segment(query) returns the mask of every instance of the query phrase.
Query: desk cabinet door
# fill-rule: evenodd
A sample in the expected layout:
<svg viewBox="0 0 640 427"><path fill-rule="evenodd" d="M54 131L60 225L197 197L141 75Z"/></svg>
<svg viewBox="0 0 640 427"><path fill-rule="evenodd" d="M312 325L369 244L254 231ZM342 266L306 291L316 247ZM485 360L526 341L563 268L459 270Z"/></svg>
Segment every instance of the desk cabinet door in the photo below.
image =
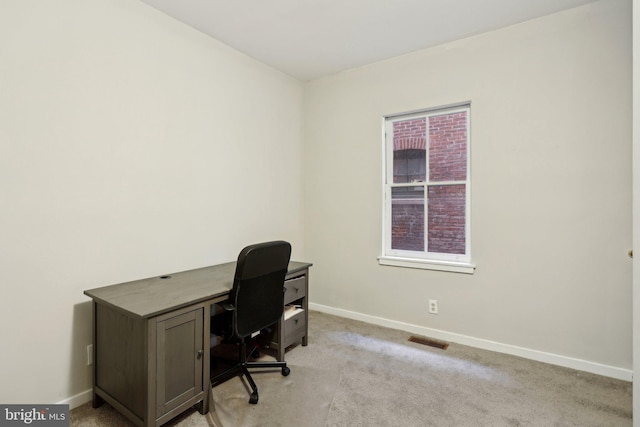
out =
<svg viewBox="0 0 640 427"><path fill-rule="evenodd" d="M157 327L157 404L156 413L158 417L170 411L203 391L203 309L199 308L158 322Z"/></svg>

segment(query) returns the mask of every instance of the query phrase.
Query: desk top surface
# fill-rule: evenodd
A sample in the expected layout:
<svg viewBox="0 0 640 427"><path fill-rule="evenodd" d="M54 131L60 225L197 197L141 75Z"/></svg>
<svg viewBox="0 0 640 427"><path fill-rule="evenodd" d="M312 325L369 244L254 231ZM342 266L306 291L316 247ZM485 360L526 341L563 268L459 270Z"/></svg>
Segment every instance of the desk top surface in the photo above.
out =
<svg viewBox="0 0 640 427"><path fill-rule="evenodd" d="M118 284L87 290L83 293L99 303L106 304L142 318L148 318L183 307L224 296L232 289L236 261L212 266ZM288 268L288 275L302 272L312 265L310 263L291 261Z"/></svg>

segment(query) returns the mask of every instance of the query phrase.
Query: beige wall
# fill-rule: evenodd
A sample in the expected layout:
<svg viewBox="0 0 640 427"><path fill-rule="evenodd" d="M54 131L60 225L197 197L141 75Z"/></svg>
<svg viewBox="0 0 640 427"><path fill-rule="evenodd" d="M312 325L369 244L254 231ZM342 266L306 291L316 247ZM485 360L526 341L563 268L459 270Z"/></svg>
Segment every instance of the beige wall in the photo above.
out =
<svg viewBox="0 0 640 427"><path fill-rule="evenodd" d="M291 240L296 258L302 255L301 188L301 83L240 54L140 2L128 0L75 0L41 1L7 0L0 4L0 261L2 289L0 317L0 403L84 402L90 395L90 371L86 364L86 346L91 341L89 300L82 290L232 260L246 243L276 238Z"/></svg>
<svg viewBox="0 0 640 427"><path fill-rule="evenodd" d="M306 258L314 262L311 299L317 309L465 343L630 379L632 362L631 260L626 256L631 243L631 0L607 0L488 33L349 71L309 83L305 86L304 133L305 180L304 205ZM478 270L472 275L380 266L375 259L381 252L382 178L381 119L384 115L449 104L471 100L472 254ZM438 299L439 315L428 315L427 299Z"/></svg>

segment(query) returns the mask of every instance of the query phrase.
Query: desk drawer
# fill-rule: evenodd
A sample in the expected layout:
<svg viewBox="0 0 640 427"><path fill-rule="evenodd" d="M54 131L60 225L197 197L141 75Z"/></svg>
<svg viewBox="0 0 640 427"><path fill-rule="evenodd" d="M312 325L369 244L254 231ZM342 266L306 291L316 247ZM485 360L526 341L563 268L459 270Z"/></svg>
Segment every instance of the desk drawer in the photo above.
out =
<svg viewBox="0 0 640 427"><path fill-rule="evenodd" d="M285 289L284 302L285 305L291 302L306 296L306 276L300 276L302 277L293 278L285 281L284 285Z"/></svg>
<svg viewBox="0 0 640 427"><path fill-rule="evenodd" d="M306 334L305 310L301 310L285 320L284 325L284 336L285 346L287 346L293 341Z"/></svg>

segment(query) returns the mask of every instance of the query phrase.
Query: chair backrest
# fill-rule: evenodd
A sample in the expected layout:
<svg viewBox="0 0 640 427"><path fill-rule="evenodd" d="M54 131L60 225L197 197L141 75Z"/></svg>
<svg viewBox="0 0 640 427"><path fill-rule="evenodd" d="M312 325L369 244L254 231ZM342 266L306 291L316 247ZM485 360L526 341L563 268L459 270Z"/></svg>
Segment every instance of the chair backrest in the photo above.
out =
<svg viewBox="0 0 640 427"><path fill-rule="evenodd" d="M283 312L284 290L284 281L288 268L292 246L286 241L273 241L246 246L241 252L238 257L233 287L230 294L230 298L235 308L233 319L234 335L243 338L275 323L281 318Z"/></svg>

